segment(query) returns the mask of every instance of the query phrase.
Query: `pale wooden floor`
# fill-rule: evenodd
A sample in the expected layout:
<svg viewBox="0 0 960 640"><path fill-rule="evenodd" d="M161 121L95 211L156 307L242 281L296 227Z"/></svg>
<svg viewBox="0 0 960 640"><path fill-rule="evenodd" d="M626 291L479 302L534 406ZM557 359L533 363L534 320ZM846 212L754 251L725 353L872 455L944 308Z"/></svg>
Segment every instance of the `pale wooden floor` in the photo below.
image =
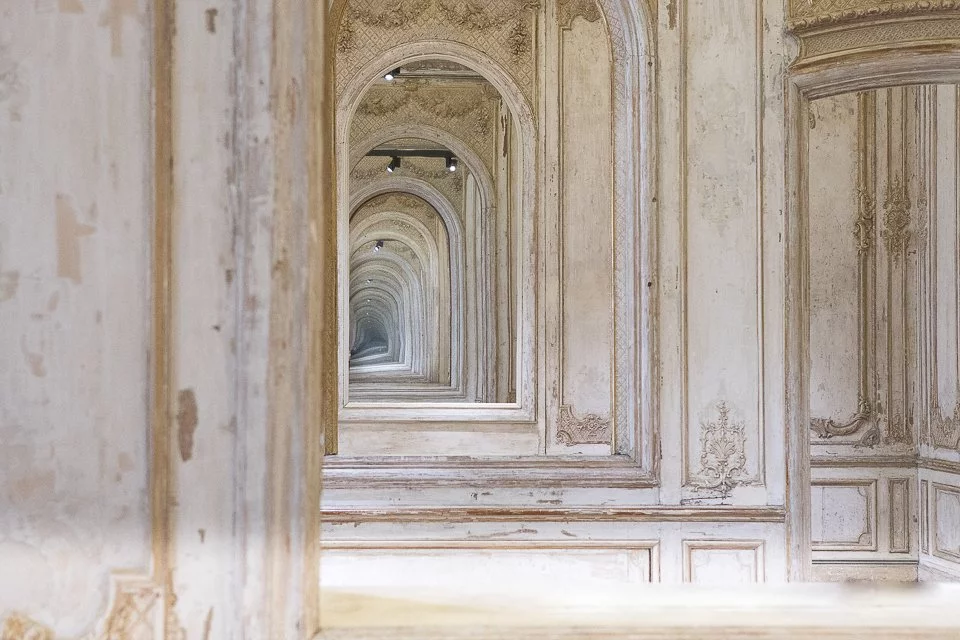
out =
<svg viewBox="0 0 960 640"><path fill-rule="evenodd" d="M903 583L883 586L810 583L746 588L710 588L660 585L629 587L609 592L576 593L576 589L559 587L555 593L378 593L373 590L363 593L326 590L322 595L323 638L389 638L427 640L444 638L543 639L758 638L866 638L873 640L908 638L938 638L960 640L960 584Z"/></svg>

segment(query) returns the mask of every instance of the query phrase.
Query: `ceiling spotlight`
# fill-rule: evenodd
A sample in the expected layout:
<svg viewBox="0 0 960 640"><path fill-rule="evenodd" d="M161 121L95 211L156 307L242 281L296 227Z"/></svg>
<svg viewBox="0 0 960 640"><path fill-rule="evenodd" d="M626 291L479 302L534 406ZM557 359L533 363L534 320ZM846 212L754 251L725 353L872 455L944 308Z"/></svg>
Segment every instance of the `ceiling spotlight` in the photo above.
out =
<svg viewBox="0 0 960 640"><path fill-rule="evenodd" d="M380 250L384 245L384 241L382 240L378 240L375 245L374 250L375 252L379 252Z"/></svg>
<svg viewBox="0 0 960 640"><path fill-rule="evenodd" d="M388 72L384 77L385 81L391 82L400 75L401 70L399 67Z"/></svg>
<svg viewBox="0 0 960 640"><path fill-rule="evenodd" d="M401 165L401 160L399 156L394 156L391 160L387 167L387 172L392 173L396 171Z"/></svg>
<svg viewBox="0 0 960 640"><path fill-rule="evenodd" d="M449 172L456 172L458 168L458 158L451 156L446 157L446 167Z"/></svg>

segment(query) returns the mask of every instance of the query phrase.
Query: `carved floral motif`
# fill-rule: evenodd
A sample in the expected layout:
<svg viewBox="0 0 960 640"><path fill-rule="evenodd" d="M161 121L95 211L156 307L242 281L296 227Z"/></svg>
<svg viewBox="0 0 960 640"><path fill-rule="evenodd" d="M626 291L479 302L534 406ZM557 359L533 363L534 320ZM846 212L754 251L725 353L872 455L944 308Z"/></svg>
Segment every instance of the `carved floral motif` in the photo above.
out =
<svg viewBox="0 0 960 640"><path fill-rule="evenodd" d="M701 423L700 450L699 489L718 489L726 494L742 483L746 470L746 436L743 422L730 422L729 408L724 401L718 404L718 420Z"/></svg>
<svg viewBox="0 0 960 640"><path fill-rule="evenodd" d="M560 410L557 434L557 442L569 446L585 444L609 444L612 436L611 429L611 420L596 414L587 414L581 417L577 417L572 406L568 405L561 405Z"/></svg>
<svg viewBox="0 0 960 640"><path fill-rule="evenodd" d="M896 261L900 255L905 248L909 236L910 210L911 206L906 185L900 176L896 175L888 186L886 198L884 202L884 228L882 233L888 252Z"/></svg>

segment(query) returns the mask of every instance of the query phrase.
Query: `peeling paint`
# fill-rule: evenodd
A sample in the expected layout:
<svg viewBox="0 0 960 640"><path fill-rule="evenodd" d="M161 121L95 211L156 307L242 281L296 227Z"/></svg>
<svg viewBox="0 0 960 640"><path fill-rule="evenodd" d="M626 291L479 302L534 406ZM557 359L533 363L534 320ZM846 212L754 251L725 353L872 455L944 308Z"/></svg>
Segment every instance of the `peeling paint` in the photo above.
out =
<svg viewBox="0 0 960 640"><path fill-rule="evenodd" d="M21 349L32 374L37 377L46 377L46 369L44 363L44 358L42 354L32 352L28 349L26 341L26 336L21 336Z"/></svg>
<svg viewBox="0 0 960 640"><path fill-rule="evenodd" d="M193 457L194 434L198 424L198 412L194 389L185 389L178 392L178 411L176 417L178 429L178 441L181 458L184 462L188 461Z"/></svg>
<svg viewBox="0 0 960 640"><path fill-rule="evenodd" d="M118 454L118 465L119 469L123 472L128 472L134 470L135 466L135 461L132 455L123 451L122 453Z"/></svg>
<svg viewBox="0 0 960 640"><path fill-rule="evenodd" d="M676 27L677 11L676 0L670 0L667 5L668 19L668 28L673 31Z"/></svg>
<svg viewBox="0 0 960 640"><path fill-rule="evenodd" d="M204 625L203 640L209 640L211 632L212 627L213 607L211 607L205 619Z"/></svg>
<svg viewBox="0 0 960 640"><path fill-rule="evenodd" d="M216 33L216 25L215 21L219 11L215 8L210 8L205 11L206 24L206 28L208 32L212 34Z"/></svg>
<svg viewBox="0 0 960 640"><path fill-rule="evenodd" d="M84 7L81 0L58 0L58 11L61 13L72 13L77 14L84 13Z"/></svg>
<svg viewBox="0 0 960 640"><path fill-rule="evenodd" d="M0 272L0 302L12 299L16 295L19 285L20 273L17 271Z"/></svg>
<svg viewBox="0 0 960 640"><path fill-rule="evenodd" d="M109 5L106 11L102 14L99 22L99 26L104 27L109 27L111 39L111 56L118 57L122 55L122 26L124 17L133 17L139 20L139 15L138 0L109 0Z"/></svg>
<svg viewBox="0 0 960 640"><path fill-rule="evenodd" d="M26 500L43 496L52 496L55 489L56 476L54 471L50 470L42 472L34 473L28 476L20 478L11 483L11 493L14 498L20 500Z"/></svg>
<svg viewBox="0 0 960 640"><path fill-rule="evenodd" d="M206 533L205 529L201 528L199 529L198 530L198 534L202 545L205 541L205 537Z"/></svg>
<svg viewBox="0 0 960 640"><path fill-rule="evenodd" d="M66 278L78 285L82 282L79 238L95 233L95 227L79 223L76 218L76 214L65 195L59 193L56 198L56 224L58 256L57 271L58 277Z"/></svg>

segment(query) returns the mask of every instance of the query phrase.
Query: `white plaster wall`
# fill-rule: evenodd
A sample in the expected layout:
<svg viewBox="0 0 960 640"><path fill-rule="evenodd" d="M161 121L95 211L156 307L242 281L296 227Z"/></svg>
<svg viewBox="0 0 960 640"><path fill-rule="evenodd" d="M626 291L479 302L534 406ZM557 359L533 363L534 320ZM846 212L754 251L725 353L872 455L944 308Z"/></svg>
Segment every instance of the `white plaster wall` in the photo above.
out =
<svg viewBox="0 0 960 640"><path fill-rule="evenodd" d="M89 632L107 607L110 573L115 570L147 571L149 567L150 531L147 495L147 424L150 320L149 279L151 200L150 22L145 1L38 0L34 2L5 2L0 9L0 619L11 609L45 622L61 637Z"/></svg>

